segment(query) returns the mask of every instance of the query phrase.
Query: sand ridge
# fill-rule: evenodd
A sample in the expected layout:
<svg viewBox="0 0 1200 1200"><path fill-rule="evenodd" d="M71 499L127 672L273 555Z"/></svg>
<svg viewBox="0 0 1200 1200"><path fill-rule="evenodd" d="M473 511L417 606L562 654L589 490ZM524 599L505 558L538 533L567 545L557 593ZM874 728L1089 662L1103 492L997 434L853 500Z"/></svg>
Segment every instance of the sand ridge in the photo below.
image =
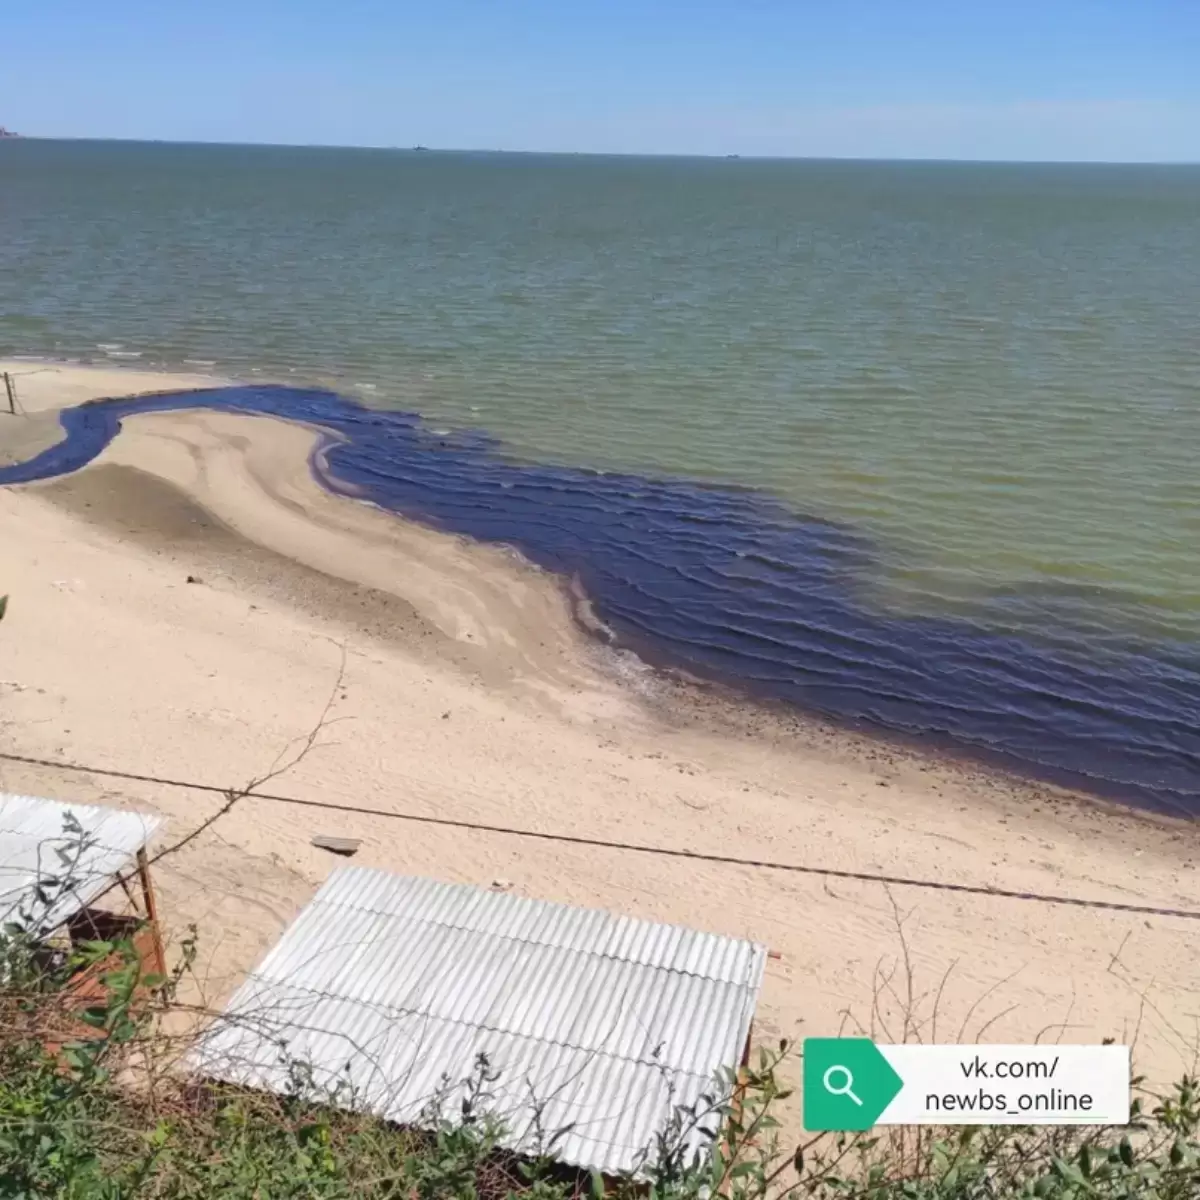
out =
<svg viewBox="0 0 1200 1200"><path fill-rule="evenodd" d="M1079 802L1064 793L910 755L811 723L678 704L643 671L615 669L611 656L579 633L565 586L508 551L430 530L320 489L307 466L315 431L269 418L194 411L134 416L96 463L70 478L0 491L1 589L13 597L0 637L0 749L229 787L261 774L311 729L342 677L318 745L271 788L303 799L753 858L1183 908L1200 908L1200 854L1195 827ZM884 976L900 959L899 918L926 1002L947 973L939 1031L945 1040L987 1028L988 1041L1136 1039L1138 1068L1162 1080L1191 1065L1200 1033L1200 923L806 876L443 828L247 799L158 871L165 919L176 934L195 919L211 998L226 994L309 896L335 862L307 842L318 831L364 839L357 862L485 885L499 879L521 894L602 907L757 939L774 949L755 1027L760 1040L832 1033L855 1021L868 1024ZM214 795L0 762L0 788L158 809L181 835L221 803ZM61 367L26 379L21 395L44 412L87 396L164 389L179 377Z"/></svg>

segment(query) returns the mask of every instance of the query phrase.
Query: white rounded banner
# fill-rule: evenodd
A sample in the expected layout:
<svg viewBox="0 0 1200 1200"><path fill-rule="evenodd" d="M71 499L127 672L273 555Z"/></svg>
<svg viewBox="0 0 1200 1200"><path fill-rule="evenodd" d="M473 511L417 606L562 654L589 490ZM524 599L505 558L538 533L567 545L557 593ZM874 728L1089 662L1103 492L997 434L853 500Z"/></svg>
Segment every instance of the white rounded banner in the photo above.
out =
<svg viewBox="0 0 1200 1200"><path fill-rule="evenodd" d="M876 1124L1056 1125L1060 1124L1123 1125L1129 1122L1131 1091L1130 1047L1113 1045L876 1045L904 1084L877 1119Z"/></svg>

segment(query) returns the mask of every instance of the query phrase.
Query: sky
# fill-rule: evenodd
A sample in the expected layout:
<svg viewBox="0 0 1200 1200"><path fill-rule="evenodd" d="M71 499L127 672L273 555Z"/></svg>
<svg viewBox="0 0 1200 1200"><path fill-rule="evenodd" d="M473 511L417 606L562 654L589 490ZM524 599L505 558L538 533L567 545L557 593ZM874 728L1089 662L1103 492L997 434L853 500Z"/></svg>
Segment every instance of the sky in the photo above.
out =
<svg viewBox="0 0 1200 1200"><path fill-rule="evenodd" d="M6 0L0 7L0 124L34 136L621 153L1109 161L1200 161L1200 0L690 0L242 0Z"/></svg>

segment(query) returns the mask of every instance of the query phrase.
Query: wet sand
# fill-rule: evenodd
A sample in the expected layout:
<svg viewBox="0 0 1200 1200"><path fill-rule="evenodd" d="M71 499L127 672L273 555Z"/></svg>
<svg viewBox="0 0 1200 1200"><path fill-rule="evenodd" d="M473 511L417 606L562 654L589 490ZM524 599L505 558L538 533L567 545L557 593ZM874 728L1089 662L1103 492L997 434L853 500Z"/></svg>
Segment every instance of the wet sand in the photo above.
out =
<svg viewBox="0 0 1200 1200"><path fill-rule="evenodd" d="M1200 909L1200 847L1195 825L1153 818L844 731L662 679L582 633L569 588L506 550L433 531L320 489L308 468L315 431L273 419L199 411L135 416L97 462L71 477L0 491L1 589L13 598L0 634L0 751L228 787L262 776L297 751L333 696L326 723L309 752L269 788L305 800L776 862L1161 907ZM270 944L337 860L308 844L316 832L363 839L357 862L619 911L757 939L773 949L755 1028L761 1043L873 1026L880 1040L899 1040L906 994L902 921L917 1000L929 1040L1134 1040L1136 1067L1160 1082L1192 1066L1200 1036L1200 922L814 876L448 828L247 798L157 870L165 923L176 939L195 921L207 996L217 1002ZM17 377L28 418L0 416L0 460L27 457L56 436L51 410L82 399L222 381L64 366ZM61 798L155 808L172 818L165 839L179 838L223 803L217 794L0 761L0 788Z"/></svg>

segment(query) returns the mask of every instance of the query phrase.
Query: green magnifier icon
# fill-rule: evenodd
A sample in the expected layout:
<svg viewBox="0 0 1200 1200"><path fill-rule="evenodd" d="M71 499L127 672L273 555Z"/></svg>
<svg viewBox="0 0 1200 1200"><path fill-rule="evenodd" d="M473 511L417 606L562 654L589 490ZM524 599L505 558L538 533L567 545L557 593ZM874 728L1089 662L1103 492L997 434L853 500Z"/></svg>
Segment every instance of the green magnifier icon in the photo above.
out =
<svg viewBox="0 0 1200 1200"><path fill-rule="evenodd" d="M825 1071L823 1078L823 1084L826 1091L835 1096L845 1096L861 1107L863 1102L853 1091L853 1075L849 1068L839 1064L834 1064Z"/></svg>
<svg viewBox="0 0 1200 1200"><path fill-rule="evenodd" d="M811 1131L858 1131L870 1129L903 1087L902 1080L885 1057L869 1038L810 1038L805 1040L803 1051L803 1120L805 1128Z"/></svg>

